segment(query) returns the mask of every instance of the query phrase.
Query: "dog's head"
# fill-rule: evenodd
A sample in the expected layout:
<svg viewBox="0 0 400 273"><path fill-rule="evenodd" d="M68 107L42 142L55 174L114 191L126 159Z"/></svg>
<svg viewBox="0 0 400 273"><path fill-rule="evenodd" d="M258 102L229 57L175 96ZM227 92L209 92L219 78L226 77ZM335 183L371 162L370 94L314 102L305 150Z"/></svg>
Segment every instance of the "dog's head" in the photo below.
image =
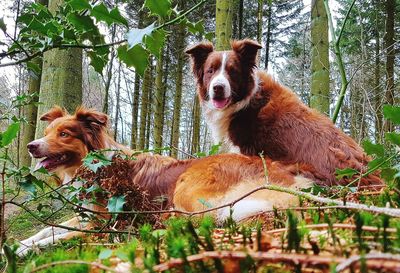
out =
<svg viewBox="0 0 400 273"><path fill-rule="evenodd" d="M257 42L248 39L244 40L236 41L231 42L232 50L228 51L215 51L211 43L201 43L186 50L186 53L190 55L192 60L192 69L197 81L200 100L210 108L215 109L223 109L250 96L256 86L255 80L253 75L253 71L256 66L257 57L257 53L261 46Z"/></svg>
<svg viewBox="0 0 400 273"><path fill-rule="evenodd" d="M94 110L86 109L82 107L77 109L74 115L70 115L60 107L55 107L43 115L40 119L49 123L44 133L44 137L33 141L27 145L30 155L34 158L44 158L38 163L37 167L42 167L51 172L61 172L67 170L73 173L82 164L82 160L89 151L105 148L106 127L108 120L108 116Z"/></svg>

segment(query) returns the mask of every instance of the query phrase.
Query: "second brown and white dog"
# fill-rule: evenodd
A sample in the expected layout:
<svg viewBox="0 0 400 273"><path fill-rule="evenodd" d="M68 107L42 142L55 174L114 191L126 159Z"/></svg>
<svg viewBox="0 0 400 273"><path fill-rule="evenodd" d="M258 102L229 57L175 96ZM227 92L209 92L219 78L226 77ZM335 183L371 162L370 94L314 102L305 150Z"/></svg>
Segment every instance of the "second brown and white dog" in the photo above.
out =
<svg viewBox="0 0 400 273"><path fill-rule="evenodd" d="M224 51L215 51L211 43L206 42L195 45L186 51L192 58L192 68L197 81L197 91L206 121L211 129L215 142L221 142L227 152L235 152L253 156L262 153L272 159L290 163L302 163L311 165L315 170L315 178L321 185L346 184L354 178L337 181L335 175L335 169L353 168L361 173L365 172L370 159L356 142L337 128L327 117L308 107L302 103L296 94L286 87L280 84L264 71L256 69L257 52L261 47L257 42L249 40L232 41L232 50ZM374 173L362 178L361 184L383 185L382 181Z"/></svg>
<svg viewBox="0 0 400 273"><path fill-rule="evenodd" d="M166 196L170 206L190 212L197 211L205 209L203 200L213 207L229 203L267 182L291 188L303 188L311 186L312 181L306 177L312 177L312 169L305 165L289 164L283 164L266 159L265 163L269 176L265 178L264 162L258 157L251 157L235 154L225 154L190 160L179 160L164 156L147 154L141 154L129 163L130 167L126 172L132 182L137 184L147 191L151 199L161 196ZM37 165L45 167L48 171L57 173L63 183L67 183L74 175L77 168L82 164L82 160L89 151L105 149L119 149L129 155L132 151L115 142L107 133L107 124L108 118L105 114L83 108L79 108L74 115L69 115L61 108L55 107L40 118L49 123L43 138L33 141L28 145L29 151L33 157L42 159ZM287 208L298 203L297 197L284 193L261 190L236 203L233 207L233 219L239 220L264 211L269 211L274 207ZM81 231L71 231L58 227L54 228L48 227L31 237L21 242L19 255L23 255L35 245L44 246L60 240L83 235ZM84 223L78 216L60 225L72 228L85 229L93 228L91 223ZM217 221L222 221L230 215L229 207L214 211ZM90 207L91 210L106 211L105 207L99 205ZM97 200L99 204L108 203L103 200Z"/></svg>

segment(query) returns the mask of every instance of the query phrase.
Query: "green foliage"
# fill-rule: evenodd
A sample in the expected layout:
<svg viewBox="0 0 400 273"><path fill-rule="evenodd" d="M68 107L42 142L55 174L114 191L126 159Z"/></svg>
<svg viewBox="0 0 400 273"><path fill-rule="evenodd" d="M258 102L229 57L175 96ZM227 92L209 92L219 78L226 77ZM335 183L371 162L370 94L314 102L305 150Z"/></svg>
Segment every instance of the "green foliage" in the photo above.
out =
<svg viewBox="0 0 400 273"><path fill-rule="evenodd" d="M113 212L121 212L123 211L123 207L126 202L126 201L124 196L111 196L113 197L109 198L107 206L108 211Z"/></svg>
<svg viewBox="0 0 400 273"><path fill-rule="evenodd" d="M400 123L400 107L398 106L384 105L383 108L383 113L385 118L393 122L394 124L399 125Z"/></svg>
<svg viewBox="0 0 400 273"><path fill-rule="evenodd" d="M171 1L169 0L145 0L144 5L146 7L150 10L151 14L156 15L162 18L167 17L171 12L171 6L172 8Z"/></svg>
<svg viewBox="0 0 400 273"><path fill-rule="evenodd" d="M7 146L16 138L18 133L20 129L20 122L15 122L11 124L10 124L6 130L5 132L0 133L0 137L1 143L0 148L3 147Z"/></svg>
<svg viewBox="0 0 400 273"><path fill-rule="evenodd" d="M107 158L104 154L98 151L94 151L96 152L89 152L85 157L83 160L83 165L87 167L91 170L96 173L98 169L104 166L108 166L112 163L111 159Z"/></svg>

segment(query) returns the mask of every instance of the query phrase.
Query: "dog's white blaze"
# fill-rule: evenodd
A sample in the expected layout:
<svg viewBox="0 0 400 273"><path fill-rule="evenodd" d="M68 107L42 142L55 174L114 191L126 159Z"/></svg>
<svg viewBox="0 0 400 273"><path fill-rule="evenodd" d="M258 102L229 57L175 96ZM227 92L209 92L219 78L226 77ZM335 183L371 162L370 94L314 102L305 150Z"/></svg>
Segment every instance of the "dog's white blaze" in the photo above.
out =
<svg viewBox="0 0 400 273"><path fill-rule="evenodd" d="M214 77L210 83L208 91L210 99L213 99L215 95L213 87L218 84L223 85L224 87L225 98L227 98L231 96L231 87L229 81L225 75L224 73L225 71L227 59L227 54L225 51L222 55L222 58L221 69L218 75Z"/></svg>
<svg viewBox="0 0 400 273"><path fill-rule="evenodd" d="M38 146L39 152L42 153L46 153L48 149L48 147L49 147L45 137L43 137L41 138L33 141L29 144L37 144ZM32 153L29 152L30 156L33 157Z"/></svg>

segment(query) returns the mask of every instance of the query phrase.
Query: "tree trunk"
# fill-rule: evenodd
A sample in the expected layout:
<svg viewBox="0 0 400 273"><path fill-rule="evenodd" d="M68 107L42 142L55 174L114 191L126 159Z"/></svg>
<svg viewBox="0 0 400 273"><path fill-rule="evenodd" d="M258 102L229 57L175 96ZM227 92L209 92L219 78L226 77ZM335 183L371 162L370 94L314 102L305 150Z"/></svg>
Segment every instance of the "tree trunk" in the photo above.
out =
<svg viewBox="0 0 400 273"><path fill-rule="evenodd" d="M109 93L112 77L113 59L114 61L115 55L115 51L113 47L110 48L111 52L110 59L108 63L107 72L105 83L105 94L103 104L103 113L108 114L109 109ZM111 41L113 42L115 41L116 27L117 26L113 25L112 30L112 36Z"/></svg>
<svg viewBox="0 0 400 273"><path fill-rule="evenodd" d="M163 64L164 54L162 48L160 54L160 55L157 61L156 68L155 90L154 103L154 129L153 133L154 139L154 149L159 149L162 147L163 133L164 114L163 110L164 108L163 104L164 98L163 69Z"/></svg>
<svg viewBox="0 0 400 273"><path fill-rule="evenodd" d="M143 81L142 86L141 107L140 112L140 121L139 136L138 147L137 145L138 150L142 150L145 148L146 140L146 122L149 110L149 94L151 89L152 73L152 65L149 65L145 72Z"/></svg>
<svg viewBox="0 0 400 273"><path fill-rule="evenodd" d="M243 35L242 36L243 30L243 12L244 0L239 0L239 12L238 17L239 21L238 28L238 38L239 40L242 39Z"/></svg>
<svg viewBox="0 0 400 273"><path fill-rule="evenodd" d="M272 15L272 0L268 0L267 22L266 40L265 49L266 53L265 54L265 70L268 70L269 58L271 39L272 29L271 31Z"/></svg>
<svg viewBox="0 0 400 273"><path fill-rule="evenodd" d="M329 51L328 28L328 20L323 0L312 0L311 17L311 41L312 45L311 56L311 89L310 106L318 110L322 113L329 115L329 100L330 96L329 89Z"/></svg>
<svg viewBox="0 0 400 273"><path fill-rule="evenodd" d="M150 146L151 126L151 117L152 113L151 109L153 97L152 91L151 89L148 95L148 102L149 106L146 119L146 137L144 149L148 150Z"/></svg>
<svg viewBox="0 0 400 273"><path fill-rule="evenodd" d="M232 37L232 21L233 1L229 0L216 0L216 29L215 33L216 37L216 50L226 50L230 49L230 41Z"/></svg>
<svg viewBox="0 0 400 273"><path fill-rule="evenodd" d="M200 140L200 107L199 100L198 96L195 96L194 105L193 103L192 118L193 122L192 127L193 129L191 145L191 154L195 154L195 153L199 152Z"/></svg>
<svg viewBox="0 0 400 273"><path fill-rule="evenodd" d="M261 45L262 38L262 34L263 16L263 0L258 0L257 20L257 40Z"/></svg>
<svg viewBox="0 0 400 273"><path fill-rule="evenodd" d="M382 128L383 116L381 107L382 107L381 89L380 84L380 41L379 24L380 20L379 11L379 0L375 0L375 13L376 11L375 18L375 48L374 81L375 97L374 101L375 119L375 137L376 143L381 142L382 136Z"/></svg>
<svg viewBox="0 0 400 273"><path fill-rule="evenodd" d="M120 115L120 91L121 73L121 62L119 63L118 74L118 79L116 89L116 101L114 127L114 140L117 141L118 129L118 119Z"/></svg>
<svg viewBox="0 0 400 273"><path fill-rule="evenodd" d="M386 25L385 34L384 41L385 39L386 57L386 90L385 95L386 103L390 105L394 105L394 63L395 59L394 36L394 31L395 9L396 0L386 0ZM387 132L393 130L393 123L386 121L385 124L385 131Z"/></svg>
<svg viewBox="0 0 400 273"><path fill-rule="evenodd" d="M179 146L180 128L181 109L182 91L183 80L184 54L183 50L185 47L185 28L183 25L179 25L178 28L176 43L176 47L178 48L177 57L176 80L175 79L176 84L176 88L174 96L174 100L173 117L171 137L171 142L170 147L171 145L170 156L177 158Z"/></svg>
<svg viewBox="0 0 400 273"><path fill-rule="evenodd" d="M68 49L53 49L44 53L43 60L42 76L40 86L40 92L38 112L38 118L55 105L63 107L68 111L72 113L82 104L82 49L74 48ZM62 0L49 0L49 9L53 14L63 2ZM43 122L38 122L37 124L35 136L37 138L41 137L47 124Z"/></svg>
<svg viewBox="0 0 400 273"><path fill-rule="evenodd" d="M131 149L137 149L138 141L137 131L138 129L138 116L140 93L140 77L138 73L135 73L134 88L133 93L132 114L132 118L131 139Z"/></svg>

